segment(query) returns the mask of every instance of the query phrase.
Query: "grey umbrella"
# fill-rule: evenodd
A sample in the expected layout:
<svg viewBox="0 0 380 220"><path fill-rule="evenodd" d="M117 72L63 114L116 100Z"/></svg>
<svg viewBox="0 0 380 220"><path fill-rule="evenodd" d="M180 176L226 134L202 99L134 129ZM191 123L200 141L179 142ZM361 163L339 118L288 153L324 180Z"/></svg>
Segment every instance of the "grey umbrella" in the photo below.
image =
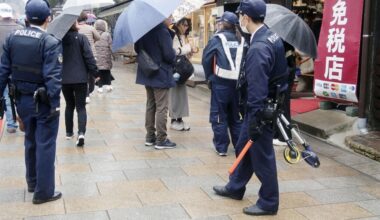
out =
<svg viewBox="0 0 380 220"><path fill-rule="evenodd" d="M314 58L318 57L317 56L317 44L313 33L308 24L303 21L300 17L288 9L280 5L274 4L267 4L267 10L266 17L264 22L271 30L279 35L285 41L293 46L300 51Z"/></svg>
<svg viewBox="0 0 380 220"><path fill-rule="evenodd" d="M62 39L70 28L75 22L79 16L83 9L84 8L78 7L74 8L70 8L66 10L65 10L49 24L47 31L48 33L53 34L56 38L61 39Z"/></svg>

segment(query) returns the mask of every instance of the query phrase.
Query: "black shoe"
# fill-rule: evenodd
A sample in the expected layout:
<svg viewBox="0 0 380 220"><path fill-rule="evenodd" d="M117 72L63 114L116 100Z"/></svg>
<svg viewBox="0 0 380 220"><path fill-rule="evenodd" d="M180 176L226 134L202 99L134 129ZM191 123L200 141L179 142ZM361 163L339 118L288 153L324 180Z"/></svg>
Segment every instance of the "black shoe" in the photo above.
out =
<svg viewBox="0 0 380 220"><path fill-rule="evenodd" d="M154 146L156 143L156 138L147 138L146 137L145 146L151 147L149 146Z"/></svg>
<svg viewBox="0 0 380 220"><path fill-rule="evenodd" d="M78 147L83 147L85 142L85 138L84 134L80 134L78 137L76 144Z"/></svg>
<svg viewBox="0 0 380 220"><path fill-rule="evenodd" d="M29 185L27 191L30 193L34 193L35 189L34 187L29 187Z"/></svg>
<svg viewBox="0 0 380 220"><path fill-rule="evenodd" d="M232 199L238 200L242 200L243 196L244 195L237 195L233 194L227 190L225 186L214 186L213 189L217 195L223 196L224 197L228 197Z"/></svg>
<svg viewBox="0 0 380 220"><path fill-rule="evenodd" d="M267 211L263 210L256 205L253 205L249 207L245 207L243 210L243 214L244 213L248 215L258 216L267 215L276 215L277 213L277 211Z"/></svg>
<svg viewBox="0 0 380 220"><path fill-rule="evenodd" d="M55 192L53 196L51 198L45 199L37 199L33 198L32 203L35 204L42 204L48 202L54 201L60 199L62 197L62 193L57 191L58 192Z"/></svg>
<svg viewBox="0 0 380 220"><path fill-rule="evenodd" d="M172 143L169 139L167 139L161 142L159 142L155 145L155 149L172 149L176 147L176 145L173 141Z"/></svg>

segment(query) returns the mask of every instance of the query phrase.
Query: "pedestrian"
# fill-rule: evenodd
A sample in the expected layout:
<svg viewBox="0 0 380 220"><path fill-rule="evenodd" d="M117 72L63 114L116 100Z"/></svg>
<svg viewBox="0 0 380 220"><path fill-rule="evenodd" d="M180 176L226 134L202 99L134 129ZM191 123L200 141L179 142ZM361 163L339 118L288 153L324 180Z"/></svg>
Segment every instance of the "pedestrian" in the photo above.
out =
<svg viewBox="0 0 380 220"><path fill-rule="evenodd" d="M276 215L278 210L279 202L279 194L276 165L276 158L272 143L273 139L273 118L267 118L264 120L262 112L266 110L269 104L268 99L275 99L277 91L286 93L288 76L287 61L286 62L284 47L281 38L276 34L270 31L263 23L266 13L266 4L261 0L242 0L238 9L240 20L240 25L244 33L248 32L252 34L250 47L247 54L245 68L248 95L246 115L245 115L240 136L236 147L239 153L240 153L247 141L252 140L253 144L234 172L229 178L229 182L224 186L214 186L213 189L217 195L238 200L242 199L251 176L255 173L261 184L256 204L243 209L244 213L250 215Z"/></svg>
<svg viewBox="0 0 380 220"><path fill-rule="evenodd" d="M78 123L78 136L76 144L79 147L84 146L87 120L86 105L87 86L88 74L92 74L95 78L98 71L88 38L85 35L78 33L78 24L76 21L62 40L63 54L62 91L66 104L65 113L66 139L69 140L74 137L73 126L74 111L76 108Z"/></svg>
<svg viewBox="0 0 380 220"><path fill-rule="evenodd" d="M16 100L18 113L25 125L25 155L27 191L34 194L32 199L33 204L39 204L56 200L61 198L62 194L55 191L55 169L54 164L56 156L56 141L59 124L60 102L62 61L62 47L60 41L53 36L46 33L46 31L51 15L49 3L45 0L30 0L26 3L25 11L30 27L21 30L17 30L8 37L4 46L4 52L1 59L0 72L0 92L4 91L8 78L11 77L12 83L16 88Z"/></svg>
<svg viewBox="0 0 380 220"><path fill-rule="evenodd" d="M186 131L190 130L190 126L183 121L183 117L189 117L189 107L187 91L186 84L179 84L177 83L175 87L171 88L169 94L170 94L169 105L169 115L171 119L171 129L179 131ZM189 59L191 58L192 54L197 52L199 50L196 48L191 46L188 37L189 34L192 29L191 24L191 19L185 18L181 18L175 25L174 23L173 29L175 33L173 40L173 47L175 50L177 56L185 56Z"/></svg>
<svg viewBox="0 0 380 220"><path fill-rule="evenodd" d="M9 34L16 30L22 29L22 27L21 26L16 24L13 19L13 11L12 7L8 4L4 3L0 3L0 58L3 53L3 49L2 46L5 42L6 39ZM3 93L5 99L6 105L6 123L7 129L6 129L8 133L16 133L18 127L18 123L14 119L11 108L11 101L9 95L9 88L5 86L5 89Z"/></svg>
<svg viewBox="0 0 380 220"><path fill-rule="evenodd" d="M147 132L145 146L151 146L155 145L155 149L166 149L175 148L176 144L167 138L167 129L166 124L168 115L169 89L175 86L175 82L173 76L173 67L176 55L173 46L173 42L168 27L171 23L171 18L167 18L166 20L155 27L135 43L135 50L140 57L143 53L142 51L146 52L160 68L149 77L146 72L143 71L140 65L138 65L136 83L145 86L147 95L145 126Z"/></svg>
<svg viewBox="0 0 380 220"><path fill-rule="evenodd" d="M111 92L113 89L110 82L114 79L111 73L112 65L112 52L111 48L112 44L112 39L111 35L108 31L108 29L106 21L99 19L95 23L95 27L98 32L100 36L100 40L95 43L96 52L97 56L97 64L99 71L100 80L98 82L98 92L103 94L103 85L106 92Z"/></svg>
<svg viewBox="0 0 380 220"><path fill-rule="evenodd" d="M95 28L87 24L86 23L88 16L87 18L87 13L83 11L80 15L77 20L79 24L78 23L79 33L83 34L87 37L90 44L93 55L96 57L96 53L95 44L96 41L100 40L100 36L98 32L97 32ZM88 88L86 100L86 103L90 103L91 99L90 98L90 93L91 95L95 88L95 80L92 75L93 74L88 74L89 77L88 82Z"/></svg>
<svg viewBox="0 0 380 220"><path fill-rule="evenodd" d="M213 139L213 143L216 151L219 156L227 156L227 152L230 141L229 135L231 135L233 146L236 147L241 128L242 118L239 108L239 93L237 89L237 85L243 53L245 40L237 30L238 18L233 12L224 12L219 22L220 27L220 31L211 38L203 52L202 63L206 77L209 82L211 90L211 94L210 121L214 135Z"/></svg>

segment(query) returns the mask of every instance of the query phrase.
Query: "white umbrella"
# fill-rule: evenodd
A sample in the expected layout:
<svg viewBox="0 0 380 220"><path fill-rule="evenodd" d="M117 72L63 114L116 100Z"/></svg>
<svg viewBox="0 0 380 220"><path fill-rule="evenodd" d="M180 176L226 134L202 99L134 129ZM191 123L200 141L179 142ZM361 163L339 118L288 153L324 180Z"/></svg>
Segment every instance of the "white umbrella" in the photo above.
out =
<svg viewBox="0 0 380 220"><path fill-rule="evenodd" d="M83 9L98 8L107 6L115 4L114 0L67 0L63 7L63 10L70 8L72 8L79 7Z"/></svg>
<svg viewBox="0 0 380 220"><path fill-rule="evenodd" d="M209 0L184 0L181 4L173 13L174 21L176 22L180 20L182 18L195 11L199 9L205 4L209 2Z"/></svg>

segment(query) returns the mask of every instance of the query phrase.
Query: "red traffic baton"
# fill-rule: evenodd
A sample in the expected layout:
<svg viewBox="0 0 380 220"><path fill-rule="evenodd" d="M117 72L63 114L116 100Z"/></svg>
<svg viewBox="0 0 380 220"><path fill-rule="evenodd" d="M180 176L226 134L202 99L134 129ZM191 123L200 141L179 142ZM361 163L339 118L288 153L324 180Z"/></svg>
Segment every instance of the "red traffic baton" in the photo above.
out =
<svg viewBox="0 0 380 220"><path fill-rule="evenodd" d="M253 144L253 141L251 140L249 140L244 147L231 167L228 171L230 175L232 175L241 161L244 157L250 148Z"/></svg>

